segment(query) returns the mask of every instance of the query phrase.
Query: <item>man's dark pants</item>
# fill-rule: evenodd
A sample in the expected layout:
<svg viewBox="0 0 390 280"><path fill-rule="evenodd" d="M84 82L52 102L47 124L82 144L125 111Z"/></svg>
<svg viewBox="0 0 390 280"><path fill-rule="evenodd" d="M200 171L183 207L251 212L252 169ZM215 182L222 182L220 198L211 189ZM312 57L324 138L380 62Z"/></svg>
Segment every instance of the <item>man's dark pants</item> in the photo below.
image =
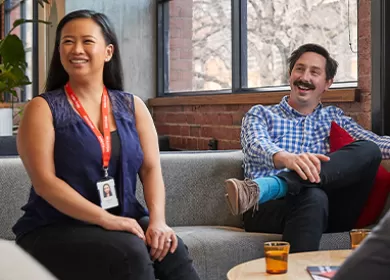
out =
<svg viewBox="0 0 390 280"><path fill-rule="evenodd" d="M382 158L381 153L377 145L370 141L356 141L329 155L330 161L322 163L320 176L321 182L317 184L300 178L296 172L282 172L276 175L286 181L288 186L288 192L285 198L277 200L272 200L260 205L258 211L248 210L244 215L245 230L251 232L278 233L283 234L283 240L290 242L290 252L314 251L319 249L320 240L323 232L339 232L351 230L355 225L372 188L377 171Z"/></svg>

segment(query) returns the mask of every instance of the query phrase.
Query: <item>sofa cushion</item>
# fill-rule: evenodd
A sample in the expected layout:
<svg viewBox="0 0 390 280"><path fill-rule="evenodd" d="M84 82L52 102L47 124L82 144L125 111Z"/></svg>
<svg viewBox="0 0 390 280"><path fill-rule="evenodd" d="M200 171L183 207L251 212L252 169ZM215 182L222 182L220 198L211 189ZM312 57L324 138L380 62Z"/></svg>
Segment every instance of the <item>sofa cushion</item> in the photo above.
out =
<svg viewBox="0 0 390 280"><path fill-rule="evenodd" d="M173 226L214 225L242 227L242 217L231 215L225 200L224 180L231 177L239 178L243 178L242 161L242 151L201 151L199 152L164 152L160 153L162 170L166 191L166 216L168 225ZM141 185L138 181L137 192L137 197L142 204L145 205Z"/></svg>
<svg viewBox="0 0 390 280"><path fill-rule="evenodd" d="M0 227L0 238L7 239L14 239L15 237L12 231L12 227L20 216L24 213L20 208L27 202L29 193L31 187L31 183L26 171L19 157L7 157L3 158L0 158Z"/></svg>
<svg viewBox="0 0 390 280"><path fill-rule="evenodd" d="M384 208L386 201L390 188L390 173L382 166L380 166L376 175L373 188L372 189L365 205L360 215L355 227L360 228L365 227L374 223L380 215ZM330 151L333 152L350 143L355 140L349 133L342 128L336 123L332 122L331 126L330 137Z"/></svg>
<svg viewBox="0 0 390 280"><path fill-rule="evenodd" d="M197 226L195 227L174 227L175 232L180 236L189 249L190 256L194 259L194 265L198 272L201 279L210 280L215 280L226 279L227 272L233 267L243 262L263 257L264 256L263 247L263 242L270 241L281 240L281 235L277 234L252 233L246 232L239 228L229 227L211 227ZM342 249L346 249L350 248L349 234L346 232L340 233L324 234L321 239L320 250Z"/></svg>
<svg viewBox="0 0 390 280"><path fill-rule="evenodd" d="M190 256L194 259L194 265L198 272L200 279L215 280L226 279L226 275L229 270L237 264L258 258L263 257L263 244L265 241L280 240L281 235L269 234L247 233L242 230L237 228L221 227L174 227L175 232L181 237L189 249Z"/></svg>

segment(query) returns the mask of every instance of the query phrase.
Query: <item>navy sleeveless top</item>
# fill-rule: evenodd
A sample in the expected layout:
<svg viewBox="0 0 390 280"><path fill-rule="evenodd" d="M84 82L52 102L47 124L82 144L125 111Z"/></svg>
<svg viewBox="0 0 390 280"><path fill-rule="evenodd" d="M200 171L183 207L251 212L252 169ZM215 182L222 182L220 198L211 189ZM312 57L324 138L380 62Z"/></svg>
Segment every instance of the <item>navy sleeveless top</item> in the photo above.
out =
<svg viewBox="0 0 390 280"><path fill-rule="evenodd" d="M62 88L37 96L44 98L49 105L53 118L53 123L55 131L54 160L56 176L67 183L88 200L100 206L100 199L97 191L96 182L102 179L104 174L102 167L102 154L101 147L95 135L90 128L71 106L63 89ZM137 175L143 161L143 154L135 124L134 98L131 94L115 90L108 90L117 130L111 133L112 137L112 153L109 166L109 176L113 177L115 181L119 203L119 207L108 210L114 214L138 219L149 214L146 209L137 201L135 195ZM27 233L39 227L60 222L80 222L58 211L36 193L32 186L27 204L21 208L26 212L13 227L13 231L18 239Z"/></svg>

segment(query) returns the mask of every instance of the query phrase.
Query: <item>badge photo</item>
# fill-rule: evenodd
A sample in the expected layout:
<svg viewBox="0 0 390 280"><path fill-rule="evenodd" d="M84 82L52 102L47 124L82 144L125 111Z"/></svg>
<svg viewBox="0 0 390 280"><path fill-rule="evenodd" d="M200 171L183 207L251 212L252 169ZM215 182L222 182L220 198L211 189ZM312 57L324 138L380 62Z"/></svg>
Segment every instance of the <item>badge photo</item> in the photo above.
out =
<svg viewBox="0 0 390 280"><path fill-rule="evenodd" d="M119 204L115 188L115 184L114 180L111 178L109 179L108 179L97 182L97 186L101 202L101 205L103 209L109 209L118 206Z"/></svg>

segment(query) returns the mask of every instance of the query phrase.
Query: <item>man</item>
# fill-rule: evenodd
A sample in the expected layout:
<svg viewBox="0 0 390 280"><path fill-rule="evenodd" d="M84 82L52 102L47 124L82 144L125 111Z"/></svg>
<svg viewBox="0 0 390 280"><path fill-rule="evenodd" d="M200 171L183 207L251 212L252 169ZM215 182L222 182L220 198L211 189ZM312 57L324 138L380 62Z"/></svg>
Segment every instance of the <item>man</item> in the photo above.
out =
<svg viewBox="0 0 390 280"><path fill-rule="evenodd" d="M334 106L322 107L321 96L332 84L338 64L323 47L313 44L306 44L294 51L289 59L289 81L291 88L289 96L285 96L278 105L267 107L260 105L252 107L245 116L242 123L241 140L244 156L245 180L229 179L225 182L227 200L233 215L244 214L244 225L247 232L283 233L283 240L290 242L292 252L309 251L318 250L321 237L324 232L336 232L349 230L354 227L369 194L382 157L390 158L390 137L385 136L381 137L369 131L365 130L349 117L345 116L342 110ZM329 133L332 120L358 140L329 155Z"/></svg>

